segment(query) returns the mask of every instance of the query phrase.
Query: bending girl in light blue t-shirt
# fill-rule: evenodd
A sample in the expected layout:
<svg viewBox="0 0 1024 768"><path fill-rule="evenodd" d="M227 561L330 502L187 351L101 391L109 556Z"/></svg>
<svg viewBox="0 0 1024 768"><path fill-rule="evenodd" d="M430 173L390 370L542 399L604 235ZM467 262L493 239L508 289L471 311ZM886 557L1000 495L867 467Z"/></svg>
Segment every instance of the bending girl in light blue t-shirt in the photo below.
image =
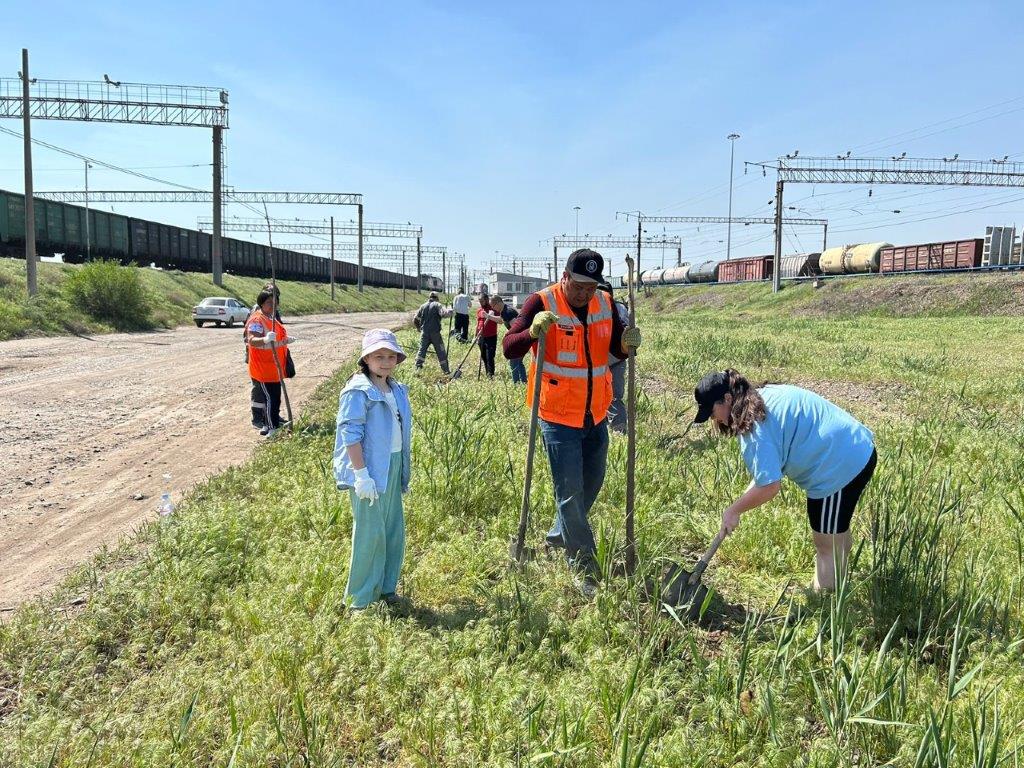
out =
<svg viewBox="0 0 1024 768"><path fill-rule="evenodd" d="M877 459L872 433L849 413L812 391L789 385L766 385L758 389L733 369L707 374L693 391L699 408L694 423L702 423L712 418L720 433L737 437L743 459L754 480L744 494L722 512L722 534L727 535L739 525L741 514L766 503L778 494L784 474L807 493L807 509L817 554L814 589L835 589L835 573L844 573L852 542L848 527L861 494L874 472Z"/></svg>

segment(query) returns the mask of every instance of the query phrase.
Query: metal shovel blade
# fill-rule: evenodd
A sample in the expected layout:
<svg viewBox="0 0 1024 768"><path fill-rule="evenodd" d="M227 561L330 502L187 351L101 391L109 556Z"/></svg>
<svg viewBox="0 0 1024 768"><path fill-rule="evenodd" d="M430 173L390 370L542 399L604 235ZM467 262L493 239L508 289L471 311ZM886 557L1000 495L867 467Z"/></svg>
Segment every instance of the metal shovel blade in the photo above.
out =
<svg viewBox="0 0 1024 768"><path fill-rule="evenodd" d="M699 579L690 584L693 572L685 569L676 562L666 567L663 573L660 598L662 604L669 606L676 610L685 609L687 619L697 621L700 617L700 611L708 593L707 587L700 583Z"/></svg>

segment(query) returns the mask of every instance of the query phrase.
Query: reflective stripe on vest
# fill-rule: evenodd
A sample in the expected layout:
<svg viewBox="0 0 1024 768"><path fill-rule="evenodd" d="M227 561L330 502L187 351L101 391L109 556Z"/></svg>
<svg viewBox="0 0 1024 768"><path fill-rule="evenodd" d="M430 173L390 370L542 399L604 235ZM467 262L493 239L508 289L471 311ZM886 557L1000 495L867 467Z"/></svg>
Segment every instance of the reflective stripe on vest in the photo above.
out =
<svg viewBox="0 0 1024 768"><path fill-rule="evenodd" d="M588 303L586 324L578 318L558 283L537 292L545 309L558 316L558 322L550 327L545 337L544 362L540 394L539 416L546 421L576 428L583 427L588 406L595 424L605 418L612 397L609 361L614 316L608 294L598 290ZM531 405L536 364L530 366L527 402ZM590 368L587 359L588 348Z"/></svg>

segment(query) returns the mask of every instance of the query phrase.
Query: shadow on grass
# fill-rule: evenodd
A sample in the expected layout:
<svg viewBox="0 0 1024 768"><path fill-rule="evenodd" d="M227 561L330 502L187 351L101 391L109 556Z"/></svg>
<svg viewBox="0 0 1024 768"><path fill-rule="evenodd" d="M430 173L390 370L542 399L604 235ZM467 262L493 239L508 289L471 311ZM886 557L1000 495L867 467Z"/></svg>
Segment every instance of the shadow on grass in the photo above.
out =
<svg viewBox="0 0 1024 768"><path fill-rule="evenodd" d="M458 631L464 629L469 622L483 618L485 614L481 606L468 599L464 599L456 603L444 606L442 610L436 610L428 605L416 604L411 602L406 605L392 609L391 613L396 618L411 620L425 629L436 630Z"/></svg>

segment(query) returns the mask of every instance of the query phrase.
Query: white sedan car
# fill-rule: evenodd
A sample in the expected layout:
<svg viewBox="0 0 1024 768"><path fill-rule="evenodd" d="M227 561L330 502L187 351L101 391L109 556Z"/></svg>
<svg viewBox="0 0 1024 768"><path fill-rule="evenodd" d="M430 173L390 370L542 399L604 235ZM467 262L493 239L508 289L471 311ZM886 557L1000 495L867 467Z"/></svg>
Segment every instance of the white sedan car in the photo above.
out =
<svg viewBox="0 0 1024 768"><path fill-rule="evenodd" d="M197 327L203 327L204 323L211 322L217 326L226 325L231 328L236 322L243 323L249 315L250 308L234 298L224 297L209 297L203 299L198 306L193 307L192 316Z"/></svg>

